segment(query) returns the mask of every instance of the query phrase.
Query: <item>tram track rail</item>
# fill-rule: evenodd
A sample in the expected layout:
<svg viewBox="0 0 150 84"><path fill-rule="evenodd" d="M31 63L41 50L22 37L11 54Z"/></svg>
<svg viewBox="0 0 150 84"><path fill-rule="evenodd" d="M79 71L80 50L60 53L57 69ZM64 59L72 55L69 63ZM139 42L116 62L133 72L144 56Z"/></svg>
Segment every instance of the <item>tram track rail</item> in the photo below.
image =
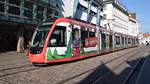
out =
<svg viewBox="0 0 150 84"><path fill-rule="evenodd" d="M1 62L3 62L3 64L0 64L0 66L14 65L12 64L13 62L18 62L19 61L20 62L23 62L19 60L23 60L23 61L29 61L27 60L27 57L23 57L23 58L22 57L17 57L17 58L16 57L13 59L12 58L8 58L7 60L6 59L5 60L0 60ZM105 53L101 55L110 54L110 53L114 53L115 51L113 51L109 53ZM12 63L8 63L8 61ZM132 49L132 48L129 48L129 49ZM124 50L123 48L122 50ZM8 64L7 63L8 63Z"/></svg>
<svg viewBox="0 0 150 84"><path fill-rule="evenodd" d="M28 65L24 65L11 68L3 69L0 70L0 78L4 78L3 77L15 74L29 71L40 69L42 67L37 67L30 65L32 64L26 64Z"/></svg>
<svg viewBox="0 0 150 84"><path fill-rule="evenodd" d="M2 72L5 73L0 75L0 79L6 76L8 76L20 73L31 71L36 70L41 68L39 67L35 67L33 68L29 65L25 65L27 66L18 67L16 67L21 69L19 71L15 71L15 69L12 73L12 71L9 73ZM27 69L24 69L28 67L31 67ZM8 69L7 71L9 71ZM21 70L22 69L24 70Z"/></svg>
<svg viewBox="0 0 150 84"><path fill-rule="evenodd" d="M36 67L31 64L27 64L18 66L13 67L15 66L11 67L0 69L0 78L4 78L3 77L15 74L24 72L29 71L40 69L42 67ZM108 63L115 60L115 59L119 59L117 58L122 57L122 56L121 54L120 56L108 61L107 63ZM126 55L134 51L136 51L136 49L132 49L134 50L128 52L124 54L123 55ZM10 64L6 65L8 64L2 66L6 66L6 67Z"/></svg>
<svg viewBox="0 0 150 84"><path fill-rule="evenodd" d="M13 63L23 62L26 61L24 62L29 62L27 58L24 59L22 58L19 59L15 60L17 59L13 60L10 61L10 60L5 61L7 60L5 60L2 65L1 63L0 66L4 66L13 65ZM11 63L8 63L8 61L9 61ZM108 54L107 52L106 54ZM104 53L103 55L105 55ZM114 53L114 52L113 51L113 53ZM110 54L110 53L109 52L109 54ZM124 54L123 53L123 55L124 55ZM119 58L119 57L118 56L118 58ZM111 61L111 60L110 59L110 61Z"/></svg>
<svg viewBox="0 0 150 84"><path fill-rule="evenodd" d="M22 65L10 67L7 67L7 64L3 66L6 66L7 68L0 69L0 79L5 77L8 76L16 74L25 72L30 71L36 70L41 68L45 68L43 67L36 67L29 63L30 64L27 64L23 65L25 64ZM136 50L138 49L130 49L132 50L127 50L129 51L116 57L104 63L104 64L111 63L111 62L116 60L122 57L124 57L124 55L126 55L130 53L134 53L133 52L137 53ZM92 69L89 71L96 69L96 67ZM83 74L85 73L80 73Z"/></svg>

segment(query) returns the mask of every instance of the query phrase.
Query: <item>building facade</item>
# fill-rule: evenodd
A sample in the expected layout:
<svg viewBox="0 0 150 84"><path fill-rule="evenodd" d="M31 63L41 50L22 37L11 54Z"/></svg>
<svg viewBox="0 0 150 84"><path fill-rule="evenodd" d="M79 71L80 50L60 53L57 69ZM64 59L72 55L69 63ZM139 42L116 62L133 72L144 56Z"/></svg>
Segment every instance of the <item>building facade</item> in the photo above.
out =
<svg viewBox="0 0 150 84"><path fill-rule="evenodd" d="M147 41L150 45L150 34L148 33L144 33L146 34L141 34L140 38L141 44L147 44Z"/></svg>
<svg viewBox="0 0 150 84"><path fill-rule="evenodd" d="M97 7L101 6L102 8L102 0L0 0L0 39L2 40L1 43L0 48L8 50L16 50L19 52L23 51L26 46L31 38L34 30L36 26L37 25L42 22L47 21L51 21L57 19L55 18L63 17L67 17L79 19L84 21L88 21L90 23L96 24L97 8ZM7 48L4 46L8 46Z"/></svg>
<svg viewBox="0 0 150 84"><path fill-rule="evenodd" d="M103 14L104 14L101 22L101 26L103 26L103 27L116 33L114 37L113 36L114 41L113 45L119 45L123 46L127 43L130 44L135 43L135 39L132 39L133 36L137 37L139 33L139 25L137 21L136 14L130 13L129 12L125 6L117 0L104 0L104 4L105 4L103 8ZM120 36L119 33L125 34L124 36ZM108 42L106 43L109 43L105 45L107 45L111 44ZM107 34L106 37L108 36ZM109 40L109 37L108 38ZM137 39L136 40L137 42Z"/></svg>
<svg viewBox="0 0 150 84"><path fill-rule="evenodd" d="M103 1L101 0L62 0L62 1L64 5L62 5L62 7L64 11L62 11L63 17L70 17L76 19L77 19L88 22L94 24L96 24L97 20L97 11L98 9L100 10L99 14L100 12L100 17L104 16L103 15L103 9L102 11L103 7L102 9L103 5Z"/></svg>
<svg viewBox="0 0 150 84"><path fill-rule="evenodd" d="M37 25L42 22L47 21L52 21L60 17L67 17L72 18L90 23L91 24L98 25L109 30L113 30L113 31L129 35L136 36L137 36L139 31L137 27L138 27L137 19L129 15L128 11L125 6L124 6L117 0L0 0L0 40L2 40L0 44L0 48L4 48L6 45L8 49L13 48L17 50L19 52L23 50L26 46L31 38L36 26ZM109 41L109 36L107 33L101 32L103 33L101 37L102 41L106 41L105 40ZM110 42L103 43L102 46L110 45Z"/></svg>
<svg viewBox="0 0 150 84"><path fill-rule="evenodd" d="M58 0L0 0L0 48L1 48L0 50L16 50L19 52L23 51L26 46L31 38L36 25L39 24L39 23L47 20L47 18L56 18L62 15L61 14L57 12L61 9L58 8L57 1L60 1Z"/></svg>
<svg viewBox="0 0 150 84"><path fill-rule="evenodd" d="M105 3L105 5L103 9L104 11L104 19L102 21L102 26L105 26L107 29L122 33L127 34L128 34L128 20L129 22L128 16L128 12L126 8L120 3L116 0L106 0Z"/></svg>
<svg viewBox="0 0 150 84"><path fill-rule="evenodd" d="M129 17L128 28L128 34L134 36L138 36L139 34L139 25L136 15L136 13L129 13Z"/></svg>

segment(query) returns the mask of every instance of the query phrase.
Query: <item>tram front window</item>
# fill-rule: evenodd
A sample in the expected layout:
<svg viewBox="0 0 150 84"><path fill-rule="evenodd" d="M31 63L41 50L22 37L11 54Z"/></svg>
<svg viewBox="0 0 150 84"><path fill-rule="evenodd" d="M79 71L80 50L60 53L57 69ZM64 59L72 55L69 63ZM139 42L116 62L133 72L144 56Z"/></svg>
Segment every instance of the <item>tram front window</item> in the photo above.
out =
<svg viewBox="0 0 150 84"><path fill-rule="evenodd" d="M43 49L45 41L47 37L49 30L51 26L52 25L42 25L38 27L35 31L32 39L31 46L30 51L31 49L31 53L36 54L41 53Z"/></svg>
<svg viewBox="0 0 150 84"><path fill-rule="evenodd" d="M46 30L39 30L39 32L38 30L34 39L33 44L34 46L43 47L45 42L46 36L47 38L48 31Z"/></svg>

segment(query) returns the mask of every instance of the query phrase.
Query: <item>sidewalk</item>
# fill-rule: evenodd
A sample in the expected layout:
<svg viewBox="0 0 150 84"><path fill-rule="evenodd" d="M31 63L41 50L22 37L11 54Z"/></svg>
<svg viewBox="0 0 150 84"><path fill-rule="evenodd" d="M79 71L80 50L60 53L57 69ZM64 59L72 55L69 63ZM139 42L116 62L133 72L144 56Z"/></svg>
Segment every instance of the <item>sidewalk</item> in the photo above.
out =
<svg viewBox="0 0 150 84"><path fill-rule="evenodd" d="M27 59L27 57L26 53L18 53L15 51L12 51L8 52L0 53L0 60L1 62L5 61L9 61L14 60L19 58L22 59Z"/></svg>

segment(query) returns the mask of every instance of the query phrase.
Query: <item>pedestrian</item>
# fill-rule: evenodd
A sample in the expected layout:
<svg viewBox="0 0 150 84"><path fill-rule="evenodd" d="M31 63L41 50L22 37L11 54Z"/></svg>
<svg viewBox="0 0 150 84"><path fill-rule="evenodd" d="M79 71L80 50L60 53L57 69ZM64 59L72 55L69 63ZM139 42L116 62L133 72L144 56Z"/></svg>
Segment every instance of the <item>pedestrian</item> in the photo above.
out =
<svg viewBox="0 0 150 84"><path fill-rule="evenodd" d="M149 46L149 42L147 40L146 42L146 46Z"/></svg>
<svg viewBox="0 0 150 84"><path fill-rule="evenodd" d="M29 55L31 44L30 40L29 42L28 40L27 49L26 55Z"/></svg>

